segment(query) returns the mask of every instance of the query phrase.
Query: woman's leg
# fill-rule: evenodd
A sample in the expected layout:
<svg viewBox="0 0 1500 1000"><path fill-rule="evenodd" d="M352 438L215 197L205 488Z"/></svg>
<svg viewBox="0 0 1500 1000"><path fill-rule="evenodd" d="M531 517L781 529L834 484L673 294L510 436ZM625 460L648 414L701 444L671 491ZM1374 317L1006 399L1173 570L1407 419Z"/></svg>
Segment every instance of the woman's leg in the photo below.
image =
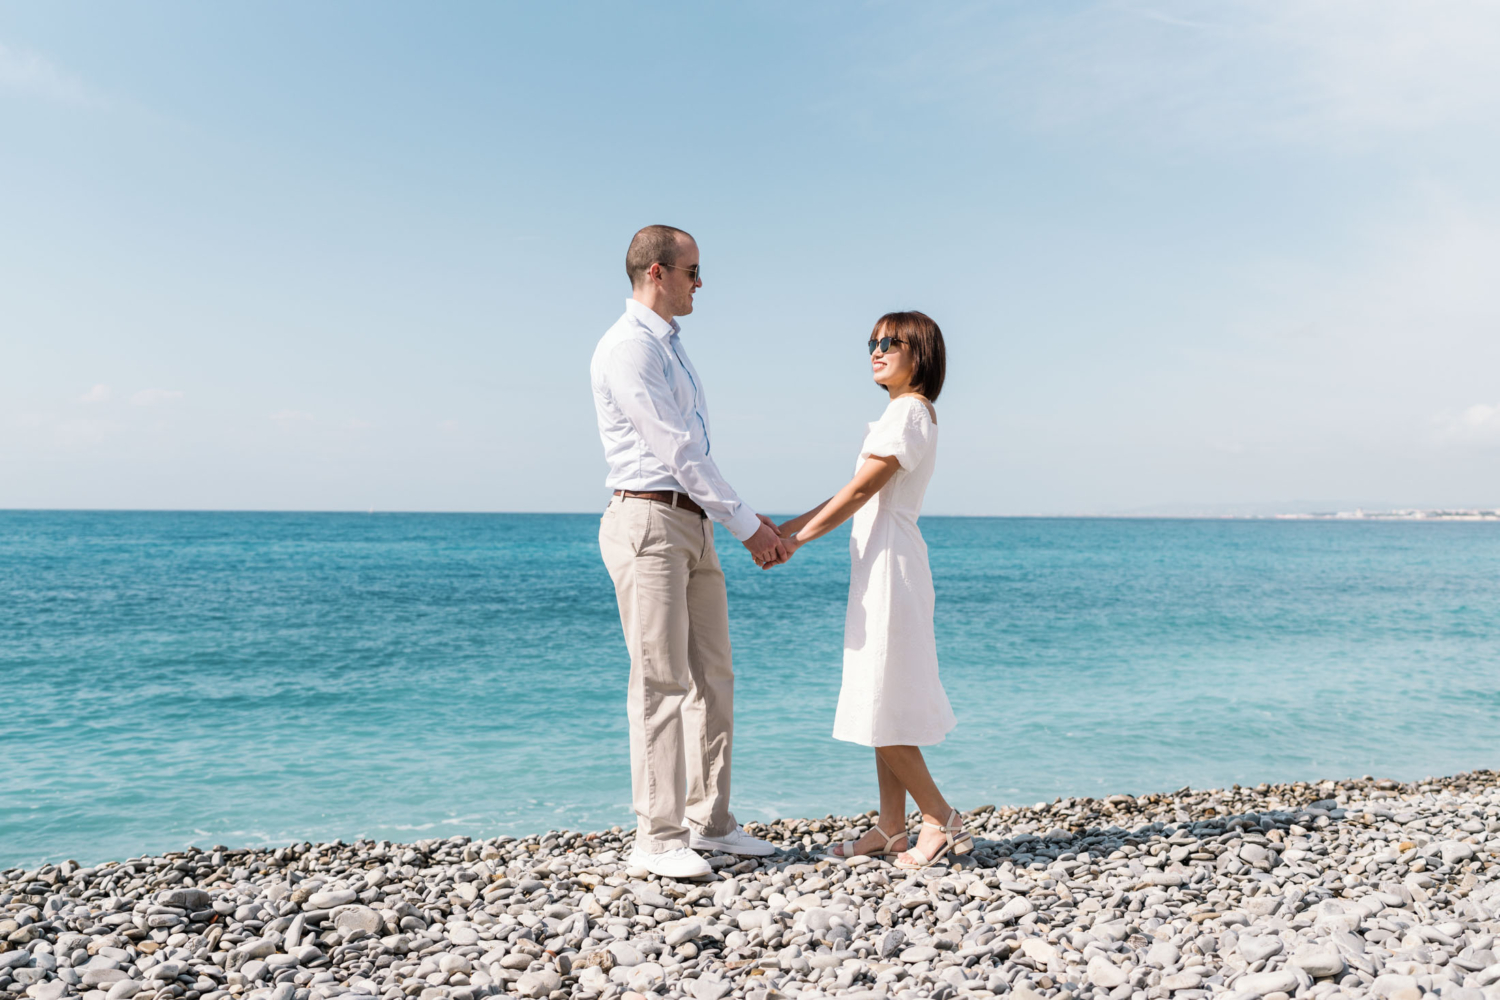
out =
<svg viewBox="0 0 1500 1000"><path fill-rule="evenodd" d="M888 837L901 833L906 829L905 805L906 799L906 789L883 762L877 748L876 755L877 773L880 795L880 810L875 826L855 842L852 854L868 854L883 850L886 846ZM891 843L892 849L905 851L907 845L905 835ZM836 844L833 853L839 856L839 849Z"/></svg>
<svg viewBox="0 0 1500 1000"><path fill-rule="evenodd" d="M877 824L887 838L906 831L906 809L907 789L882 758L878 747L875 752L880 793L880 806ZM906 848L906 839L903 835L891 847L902 850Z"/></svg>
<svg viewBox="0 0 1500 1000"><path fill-rule="evenodd" d="M903 788L911 793L926 822L941 826L947 823L952 809L941 794L931 776L919 747L894 745L877 748L878 760ZM944 833L925 827L920 833L916 847L930 858L945 842Z"/></svg>

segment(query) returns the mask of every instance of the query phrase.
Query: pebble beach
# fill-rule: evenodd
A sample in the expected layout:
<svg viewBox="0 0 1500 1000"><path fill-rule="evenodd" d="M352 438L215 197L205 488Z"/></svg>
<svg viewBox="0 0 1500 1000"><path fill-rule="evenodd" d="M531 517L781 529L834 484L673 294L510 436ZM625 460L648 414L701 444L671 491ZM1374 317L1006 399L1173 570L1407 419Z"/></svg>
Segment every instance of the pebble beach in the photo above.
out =
<svg viewBox="0 0 1500 1000"><path fill-rule="evenodd" d="M557 831L516 839L292 844L273 849L198 848L92 866L73 862L0 872L0 1000L328 1000L471 1000L497 996L623 1000L824 997L1194 1000L1215 997L1500 1000L1500 867L1500 773L1480 771L1411 783L1370 778L1053 801L1029 807L982 807L964 814L977 849L952 863L912 873L874 859L829 860L823 850L866 829L873 815L745 824L782 848L769 859L709 856L715 874L697 882L661 879L627 865L631 831Z"/></svg>

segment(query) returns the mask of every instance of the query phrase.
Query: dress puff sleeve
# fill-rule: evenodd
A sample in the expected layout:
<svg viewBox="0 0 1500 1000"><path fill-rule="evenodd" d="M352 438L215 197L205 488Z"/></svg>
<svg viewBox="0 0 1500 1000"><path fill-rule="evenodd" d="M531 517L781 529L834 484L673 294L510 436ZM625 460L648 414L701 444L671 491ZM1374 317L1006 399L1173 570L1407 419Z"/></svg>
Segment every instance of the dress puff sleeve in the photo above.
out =
<svg viewBox="0 0 1500 1000"><path fill-rule="evenodd" d="M908 397L893 401L879 420L872 427L860 455L860 461L873 456L894 457L902 469L910 471L920 465L931 447L933 426L932 418L925 404L916 398Z"/></svg>

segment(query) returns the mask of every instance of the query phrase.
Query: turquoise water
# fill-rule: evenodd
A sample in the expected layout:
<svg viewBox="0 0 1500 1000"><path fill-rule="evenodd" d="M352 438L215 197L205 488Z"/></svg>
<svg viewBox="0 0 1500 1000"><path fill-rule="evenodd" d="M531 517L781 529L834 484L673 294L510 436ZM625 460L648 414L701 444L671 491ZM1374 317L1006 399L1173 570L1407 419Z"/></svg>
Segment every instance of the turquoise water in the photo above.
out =
<svg viewBox="0 0 1500 1000"><path fill-rule="evenodd" d="M0 512L0 866L70 857L86 863L196 845L513 833L554 827L597 828L629 821L623 645L591 515L408 515ZM923 518L938 592L938 652L960 727L929 759L957 805L1369 773L1406 778L1500 765L1500 525L1454 524ZM742 819L864 810L875 804L871 752L829 739L839 676L848 554L843 538L807 547L791 564L763 574L723 531L738 679L734 809Z"/></svg>

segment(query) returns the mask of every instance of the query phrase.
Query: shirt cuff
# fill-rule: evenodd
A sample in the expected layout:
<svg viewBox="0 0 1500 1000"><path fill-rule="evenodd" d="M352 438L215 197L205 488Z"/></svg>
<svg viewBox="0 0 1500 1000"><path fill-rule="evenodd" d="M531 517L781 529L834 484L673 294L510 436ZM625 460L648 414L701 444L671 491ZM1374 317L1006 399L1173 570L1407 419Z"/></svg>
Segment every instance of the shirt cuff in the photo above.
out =
<svg viewBox="0 0 1500 1000"><path fill-rule="evenodd" d="M760 528L761 523L755 512L742 504L740 510L731 518L724 522L725 526L737 540L744 542L754 535Z"/></svg>

